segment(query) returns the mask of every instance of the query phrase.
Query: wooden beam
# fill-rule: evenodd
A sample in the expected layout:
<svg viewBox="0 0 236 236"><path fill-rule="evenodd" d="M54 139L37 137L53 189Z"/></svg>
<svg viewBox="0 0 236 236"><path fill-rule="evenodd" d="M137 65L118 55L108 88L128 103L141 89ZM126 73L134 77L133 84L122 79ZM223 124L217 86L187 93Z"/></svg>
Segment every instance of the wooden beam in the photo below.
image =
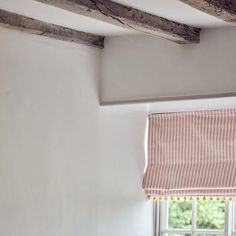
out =
<svg viewBox="0 0 236 236"><path fill-rule="evenodd" d="M234 22L236 22L236 0L179 0L191 6L208 14L212 15L221 19L225 21Z"/></svg>
<svg viewBox="0 0 236 236"><path fill-rule="evenodd" d="M38 1L50 5L79 14L83 15L112 24L117 25L124 28L134 30L151 35L158 36L180 43L198 43L199 41L200 29L171 21L164 18L141 11L140 10L107 0L37 0Z"/></svg>
<svg viewBox="0 0 236 236"><path fill-rule="evenodd" d="M0 26L7 27L7 28L16 29L21 31L44 36L56 39L77 43L81 43L86 45L100 48L104 48L104 37L71 29L65 27L59 26L41 21L24 16L10 12L0 9Z"/></svg>

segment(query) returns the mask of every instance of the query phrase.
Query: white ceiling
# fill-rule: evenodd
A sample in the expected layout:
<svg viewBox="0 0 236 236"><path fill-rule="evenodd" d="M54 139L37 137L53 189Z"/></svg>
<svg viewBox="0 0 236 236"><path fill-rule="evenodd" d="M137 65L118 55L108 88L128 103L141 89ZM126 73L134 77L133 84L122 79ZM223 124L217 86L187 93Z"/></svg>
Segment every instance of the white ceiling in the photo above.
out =
<svg viewBox="0 0 236 236"><path fill-rule="evenodd" d="M126 34L131 34L136 33L131 31L123 29L122 28L98 21L87 17L82 16L37 2L33 0L0 0L0 8L6 10L51 23L52 23L79 30L107 36L113 35ZM230 24L208 15L186 5L177 0L114 0L117 2L131 6L157 15L173 20L190 25L205 28L214 27L229 26Z"/></svg>
<svg viewBox="0 0 236 236"><path fill-rule="evenodd" d="M127 34L131 31L126 30L122 28L105 23L86 17L71 13L71 12L43 4L33 0L0 0L0 7L1 9L13 12L20 14L40 20L59 25L86 32L90 32L96 34L105 35L112 35Z"/></svg>
<svg viewBox="0 0 236 236"><path fill-rule="evenodd" d="M172 20L189 25L203 28L225 26L229 26L230 24L214 17L202 12L187 5L178 0L113 0L113 1L128 5L150 13Z"/></svg>

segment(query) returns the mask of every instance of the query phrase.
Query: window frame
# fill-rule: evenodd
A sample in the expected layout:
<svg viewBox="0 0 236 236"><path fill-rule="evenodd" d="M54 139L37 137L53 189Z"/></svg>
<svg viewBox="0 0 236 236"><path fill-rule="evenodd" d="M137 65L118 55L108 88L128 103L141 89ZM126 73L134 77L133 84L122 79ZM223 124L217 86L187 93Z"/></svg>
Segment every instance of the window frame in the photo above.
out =
<svg viewBox="0 0 236 236"><path fill-rule="evenodd" d="M231 208L232 214L231 212L232 216L232 220L231 222L232 226L231 224L232 231L232 235L236 236L236 201L232 202L231 201L231 206L232 204Z"/></svg>
<svg viewBox="0 0 236 236"><path fill-rule="evenodd" d="M154 235L157 236L168 236L169 233L184 234L188 234L192 236L199 236L202 234L214 235L231 236L236 236L235 220L236 202L230 201L225 201L225 226L223 230L219 229L197 229L196 223L197 205L197 199L193 197L192 206L192 227L188 229L168 229L168 200L158 200L153 202L154 212L153 210L154 222Z"/></svg>

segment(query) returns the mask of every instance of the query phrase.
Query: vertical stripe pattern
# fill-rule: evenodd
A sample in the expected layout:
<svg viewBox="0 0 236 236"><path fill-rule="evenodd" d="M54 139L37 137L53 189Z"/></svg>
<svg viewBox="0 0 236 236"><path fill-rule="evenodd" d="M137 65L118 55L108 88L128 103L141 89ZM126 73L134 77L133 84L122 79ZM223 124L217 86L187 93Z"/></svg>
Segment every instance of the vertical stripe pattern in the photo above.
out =
<svg viewBox="0 0 236 236"><path fill-rule="evenodd" d="M225 110L204 111L158 114L152 114L149 116L148 139L148 161L146 170L143 180L143 187L147 195L156 197L157 196L236 196L236 109L227 109Z"/></svg>

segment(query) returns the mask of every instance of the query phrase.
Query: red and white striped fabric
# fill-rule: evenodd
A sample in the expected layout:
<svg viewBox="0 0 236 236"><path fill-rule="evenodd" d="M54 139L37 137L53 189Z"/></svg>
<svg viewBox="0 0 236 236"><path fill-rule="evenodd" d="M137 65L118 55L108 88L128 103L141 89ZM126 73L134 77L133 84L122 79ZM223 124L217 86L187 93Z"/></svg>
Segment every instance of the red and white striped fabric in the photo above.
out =
<svg viewBox="0 0 236 236"><path fill-rule="evenodd" d="M153 114L149 116L148 145L148 161L146 170L143 181L143 187L147 195L155 197L162 196L236 196L236 109L190 112L186 112L159 114Z"/></svg>

